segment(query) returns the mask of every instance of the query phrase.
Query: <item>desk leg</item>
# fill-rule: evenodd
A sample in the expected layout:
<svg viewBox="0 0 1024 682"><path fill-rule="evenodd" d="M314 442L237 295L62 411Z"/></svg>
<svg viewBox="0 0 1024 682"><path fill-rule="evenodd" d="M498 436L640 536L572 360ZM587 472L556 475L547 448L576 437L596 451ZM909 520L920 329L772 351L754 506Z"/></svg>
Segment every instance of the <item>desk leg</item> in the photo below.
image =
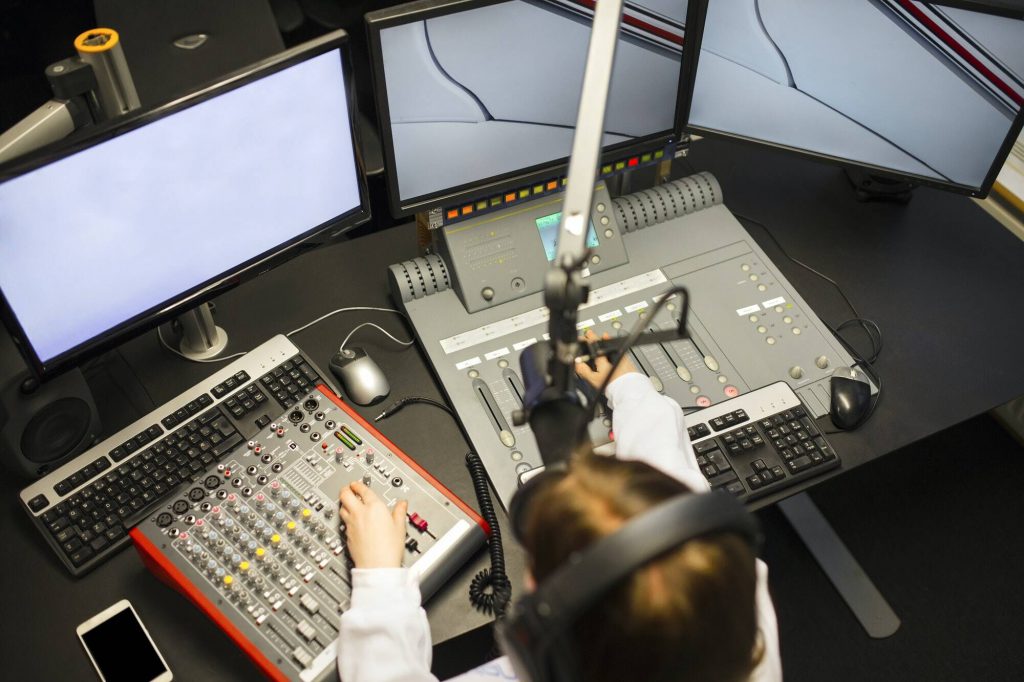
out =
<svg viewBox="0 0 1024 682"><path fill-rule="evenodd" d="M885 599L811 499L807 493L800 493L778 503L778 506L870 637L879 639L891 636L900 627L900 621Z"/></svg>

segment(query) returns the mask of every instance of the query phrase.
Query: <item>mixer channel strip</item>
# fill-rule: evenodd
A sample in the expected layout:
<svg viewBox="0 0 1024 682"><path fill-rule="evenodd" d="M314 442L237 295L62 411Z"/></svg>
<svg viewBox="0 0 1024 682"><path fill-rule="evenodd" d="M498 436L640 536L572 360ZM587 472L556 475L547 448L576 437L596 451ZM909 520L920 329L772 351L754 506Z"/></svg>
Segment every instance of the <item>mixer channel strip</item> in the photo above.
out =
<svg viewBox="0 0 1024 682"><path fill-rule="evenodd" d="M211 461L191 483L177 490L172 501L164 501L130 534L147 565L178 588L229 634L271 679L334 679L339 616L348 607L351 591L350 565L336 503L339 490L357 479L372 489L390 506L402 498L410 502L403 564L417 572L425 599L484 544L486 527L481 518L324 388L299 396L296 403L248 440L239 443L220 460Z"/></svg>
<svg viewBox="0 0 1024 682"><path fill-rule="evenodd" d="M787 383L778 382L685 416L687 429L700 470L713 488L728 491L744 501L751 501L838 466L840 462L834 450L817 428L808 411Z"/></svg>
<svg viewBox="0 0 1024 682"><path fill-rule="evenodd" d="M320 371L284 336L276 336L188 391L102 442L21 492L21 500L34 522L72 575L83 575L127 543L127 532L150 510L182 486L201 478L205 470L224 458L270 422L270 416L290 407L322 381Z"/></svg>

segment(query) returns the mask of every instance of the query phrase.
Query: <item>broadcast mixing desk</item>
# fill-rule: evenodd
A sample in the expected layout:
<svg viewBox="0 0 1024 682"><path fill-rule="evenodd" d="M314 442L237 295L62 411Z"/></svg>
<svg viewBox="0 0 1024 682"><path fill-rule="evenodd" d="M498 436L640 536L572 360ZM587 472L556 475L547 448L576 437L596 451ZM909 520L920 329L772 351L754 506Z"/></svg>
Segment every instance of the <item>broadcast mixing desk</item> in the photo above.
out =
<svg viewBox="0 0 1024 682"><path fill-rule="evenodd" d="M835 168L768 152L707 140L696 143L687 161L677 163L679 174L690 174L687 165L716 174L732 212L764 222L790 254L836 279L864 315L877 321L884 333L884 349L876 366L884 380L884 397L874 417L856 433L830 435L842 466L752 505L762 507L1024 394L1024 364L1019 353L1024 326L1019 299L1024 287L1024 245L966 198L933 190L918 190L908 206L857 203L846 178ZM82 578L72 579L18 507L20 482L7 475L0 483L0 499L5 500L0 529L4 549L0 609L5 617L0 640L10 679L96 679L74 633L77 624L121 598L131 599L178 679L252 679L259 674L242 652L192 605L152 577L133 550L124 551ZM391 306L385 279L388 265L419 255L412 226L408 225L311 251L216 299L219 324L230 333L230 352L242 351L342 306ZM217 366L189 363L168 354L152 331L128 343L87 371L106 432L118 429L208 376ZM430 406L411 406L376 426L473 507L477 505L463 459L468 446L450 417ZM444 398L419 348L403 349L369 330L355 337L381 365L392 385L390 401L411 395ZM487 618L473 610L466 597L470 578L487 563L482 550L426 605L436 644L487 623ZM743 225L820 317L834 326L852 316L836 290L786 259L759 226ZM394 315L356 312L337 315L291 337L297 346L323 367L346 333L359 323L370 319L406 338L411 331ZM511 577L518 593L524 557L505 534ZM356 410L371 419L382 410L380 405ZM132 389L132 373L144 389Z"/></svg>

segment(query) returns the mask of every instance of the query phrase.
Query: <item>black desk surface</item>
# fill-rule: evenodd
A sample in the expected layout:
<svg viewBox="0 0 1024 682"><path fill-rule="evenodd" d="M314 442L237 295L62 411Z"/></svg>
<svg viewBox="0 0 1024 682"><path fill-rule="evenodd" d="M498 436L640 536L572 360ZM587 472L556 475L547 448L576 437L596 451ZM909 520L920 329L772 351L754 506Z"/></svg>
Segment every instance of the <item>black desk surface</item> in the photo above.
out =
<svg viewBox="0 0 1024 682"><path fill-rule="evenodd" d="M856 433L830 436L844 464L837 474L1024 394L1024 364L1020 356L1024 318L1019 301L1024 288L1024 245L965 197L919 188L909 206L857 203L840 170L774 153L705 140L697 143L688 161L695 169L715 172L723 187L727 207L766 223L789 253L835 278L864 315L877 321L884 331L885 348L877 366L884 379L884 399L875 417ZM126 550L81 580L71 579L18 507L16 497L22 483L8 475L0 481L0 499L6 500L0 520L4 567L0 574L0 655L10 679L96 679L75 637L75 625L122 597L134 602L178 679L253 679L257 671L219 630L179 595L159 583L142 565L133 550ZM352 305L388 306L385 266L418 254L413 227L409 225L309 252L218 298L217 321L229 332L231 352L248 349L273 334L292 330L331 310ZM151 332L123 345L107 363L111 370L89 372L107 432L114 431L151 409L204 379L212 368L170 357ZM477 504L462 460L468 445L446 414L427 406L412 406L379 425L384 433L473 506ZM389 375L393 398L414 395L442 397L419 349L403 350L372 330L362 330L357 337ZM487 561L483 551L427 604L435 643L484 624L487 619L471 610L466 597L469 580ZM785 259L758 226L747 229L821 317L834 325L852 316L833 288ZM408 328L394 314L355 312L339 314L291 338L318 363L324 365L343 336L357 323L371 319L393 331L408 334ZM524 558L506 537L511 572L517 591ZM149 398L123 380L125 372L136 374ZM360 409L366 417L379 413L379 407Z"/></svg>

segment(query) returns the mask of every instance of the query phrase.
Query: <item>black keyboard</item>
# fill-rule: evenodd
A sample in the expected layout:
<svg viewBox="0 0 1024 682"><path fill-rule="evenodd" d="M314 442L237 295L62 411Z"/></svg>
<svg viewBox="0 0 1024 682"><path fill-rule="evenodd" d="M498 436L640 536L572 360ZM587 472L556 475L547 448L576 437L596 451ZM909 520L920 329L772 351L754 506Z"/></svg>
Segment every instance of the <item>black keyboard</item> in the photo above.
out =
<svg viewBox="0 0 1024 682"><path fill-rule="evenodd" d="M840 460L799 399L786 382L778 382L687 415L686 420L688 431L700 469L713 488L726 490L747 502L839 466Z"/></svg>
<svg viewBox="0 0 1024 682"><path fill-rule="evenodd" d="M21 498L31 517L72 575L84 574L129 542L127 532L182 486L201 481L208 466L223 459L270 423L271 415L279 415L324 381L319 371L284 336L277 336L214 374L209 381L196 386L22 491Z"/></svg>

